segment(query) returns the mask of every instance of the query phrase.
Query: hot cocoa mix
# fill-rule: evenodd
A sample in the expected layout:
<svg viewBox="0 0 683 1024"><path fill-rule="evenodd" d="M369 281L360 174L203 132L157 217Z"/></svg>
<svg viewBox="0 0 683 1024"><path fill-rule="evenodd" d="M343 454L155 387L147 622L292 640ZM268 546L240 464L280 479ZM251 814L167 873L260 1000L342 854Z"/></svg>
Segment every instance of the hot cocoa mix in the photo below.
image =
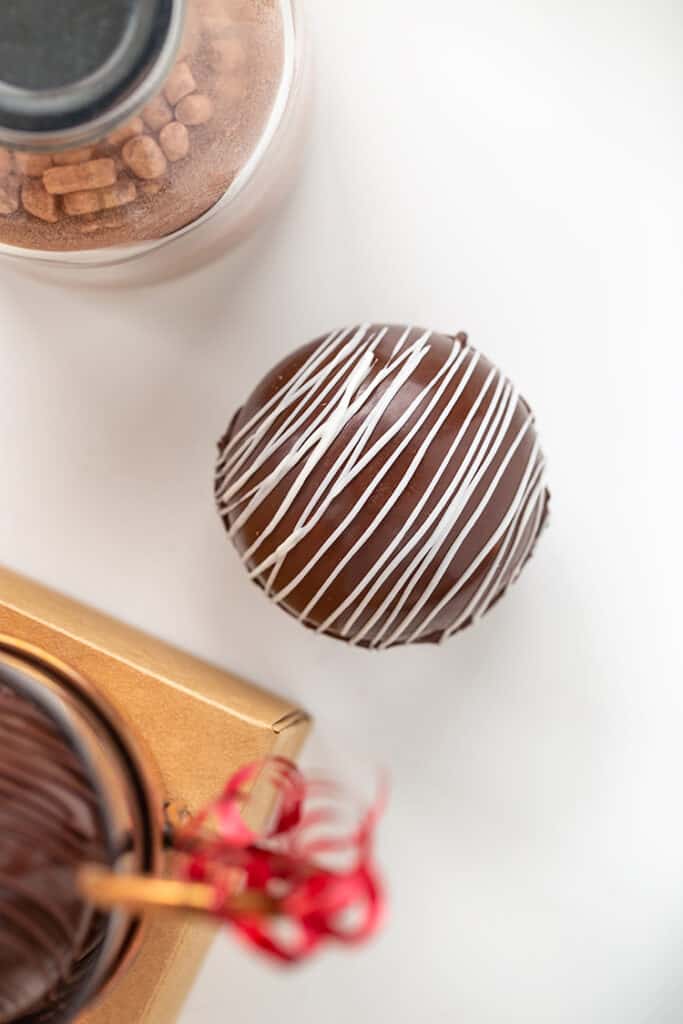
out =
<svg viewBox="0 0 683 1024"><path fill-rule="evenodd" d="M249 159L264 131L282 79L284 63L284 26L278 0L193 0L188 6L184 38L173 69L160 93L134 117L94 146L51 154L14 152L0 148L0 243L37 250L77 251L160 239L186 226L210 209L224 194Z"/></svg>

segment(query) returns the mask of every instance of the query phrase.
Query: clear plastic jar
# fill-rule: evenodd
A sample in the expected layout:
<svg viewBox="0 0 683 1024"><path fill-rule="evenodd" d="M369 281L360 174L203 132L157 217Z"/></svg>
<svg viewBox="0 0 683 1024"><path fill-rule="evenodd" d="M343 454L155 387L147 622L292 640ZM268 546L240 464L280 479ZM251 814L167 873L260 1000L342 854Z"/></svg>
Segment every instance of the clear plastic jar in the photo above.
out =
<svg viewBox="0 0 683 1024"><path fill-rule="evenodd" d="M159 872L163 863L164 822L161 796L152 777L154 769L127 734L124 724L101 694L84 679L40 649L0 635L0 691L12 736L20 754L4 752L3 779L27 772L25 787L27 806L40 809L40 819L25 813L17 821L17 786L4 787L5 832L0 857L5 876L0 902L5 912L13 902L15 933L6 929L0 984L0 1024L53 1024L73 1018L120 977L133 960L144 940L144 923L125 910L99 911L88 903L75 888L71 874L85 848L96 851L111 872L125 876ZM16 922L30 930L34 943L27 945L16 932ZM34 777L21 758L21 751L38 763Z"/></svg>
<svg viewBox="0 0 683 1024"><path fill-rule="evenodd" d="M81 0L63 0L51 5L32 2L0 5L0 222L0 254L61 268L109 267L165 249L172 255L164 264L173 272L206 260L249 232L287 187L298 150L305 103L303 30L295 0L96 0L84 6Z"/></svg>

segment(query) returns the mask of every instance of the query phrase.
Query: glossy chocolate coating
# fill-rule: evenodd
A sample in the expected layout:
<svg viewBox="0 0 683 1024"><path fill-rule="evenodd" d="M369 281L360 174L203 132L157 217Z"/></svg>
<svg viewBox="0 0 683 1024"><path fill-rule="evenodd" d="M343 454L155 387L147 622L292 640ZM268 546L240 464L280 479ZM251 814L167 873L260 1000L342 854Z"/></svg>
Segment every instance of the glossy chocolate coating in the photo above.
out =
<svg viewBox="0 0 683 1024"><path fill-rule="evenodd" d="M453 336L400 327L365 326L326 336L296 351L271 371L249 398L219 445L216 491L219 511L252 577L273 600L310 627L361 646L381 648L411 642L438 642L476 621L502 596L529 558L548 515L543 460L530 408L500 371L469 345L466 335Z"/></svg>
<svg viewBox="0 0 683 1024"><path fill-rule="evenodd" d="M80 864L105 860L98 801L76 753L43 710L11 689L0 684L0 1023L38 1021L46 1023L61 1020L72 996L89 970L90 961L102 940L103 921L83 900L76 889L75 873Z"/></svg>

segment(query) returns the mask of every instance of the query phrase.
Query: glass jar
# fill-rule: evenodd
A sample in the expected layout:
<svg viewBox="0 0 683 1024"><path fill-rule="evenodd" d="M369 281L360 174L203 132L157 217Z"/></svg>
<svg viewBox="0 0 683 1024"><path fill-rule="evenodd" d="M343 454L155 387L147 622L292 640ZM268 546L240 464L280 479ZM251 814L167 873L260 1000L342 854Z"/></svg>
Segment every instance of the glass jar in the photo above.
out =
<svg viewBox="0 0 683 1024"><path fill-rule="evenodd" d="M0 641L0 702L4 717L0 727L5 742L0 760L0 780L3 797L3 836L0 840L0 917L10 914L3 927L5 940L0 951L0 1022L11 1024L50 1024L74 1017L120 974L136 952L143 934L140 921L121 911L101 912L88 905L74 888L73 871L87 855L120 874L156 873L160 868L163 842L162 802L145 763L107 702L76 674L39 649L2 637ZM27 932L33 937L29 945L23 939Z"/></svg>
<svg viewBox="0 0 683 1024"><path fill-rule="evenodd" d="M23 260L64 267L108 267L170 248L169 270L184 269L221 251L250 231L286 188L299 147L305 106L303 31L295 0L92 0L84 5L81 0L7 0L0 8L0 253Z"/></svg>

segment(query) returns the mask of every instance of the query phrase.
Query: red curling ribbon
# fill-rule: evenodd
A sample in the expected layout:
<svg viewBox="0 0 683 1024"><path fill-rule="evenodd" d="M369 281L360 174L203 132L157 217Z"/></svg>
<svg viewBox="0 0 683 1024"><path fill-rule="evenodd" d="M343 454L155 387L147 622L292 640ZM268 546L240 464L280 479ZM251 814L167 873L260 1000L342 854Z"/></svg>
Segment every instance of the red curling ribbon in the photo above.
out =
<svg viewBox="0 0 683 1024"><path fill-rule="evenodd" d="M246 766L230 779L220 797L197 815L175 836L174 847L180 855L179 873L182 880L205 883L215 888L215 915L236 929L248 943L284 964L300 963L327 942L355 945L373 937L382 922L385 902L382 886L373 862L374 834L385 800L383 795L355 827L344 829L342 817L346 794L332 783L307 781L292 763L280 757ZM271 825L261 834L253 831L243 819L250 797L250 785L267 770L278 799Z"/></svg>

